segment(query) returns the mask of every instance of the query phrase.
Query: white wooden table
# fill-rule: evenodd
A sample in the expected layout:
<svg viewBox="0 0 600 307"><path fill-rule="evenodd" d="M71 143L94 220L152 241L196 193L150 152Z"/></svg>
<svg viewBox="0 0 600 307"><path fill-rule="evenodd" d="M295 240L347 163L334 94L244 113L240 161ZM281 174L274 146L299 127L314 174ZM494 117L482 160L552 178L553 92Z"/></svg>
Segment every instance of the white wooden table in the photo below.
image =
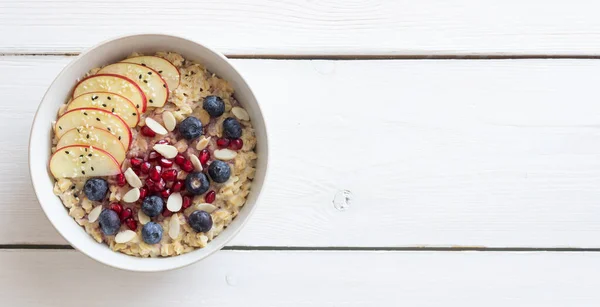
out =
<svg viewBox="0 0 600 307"><path fill-rule="evenodd" d="M597 306L600 299L600 41L599 5L597 0L552 1L530 0L475 1L471 0L169 0L103 0L0 0L0 193L0 306L244 306ZM27 167L28 132L39 101L56 74L83 49L112 36L142 32L166 32L182 35L211 45L230 56L256 91L270 127L272 149L271 174L258 209L246 228L222 251L191 267L160 274L135 274L106 267L71 249L46 220L32 192ZM350 191L351 204L342 211L332 204L336 194Z"/></svg>

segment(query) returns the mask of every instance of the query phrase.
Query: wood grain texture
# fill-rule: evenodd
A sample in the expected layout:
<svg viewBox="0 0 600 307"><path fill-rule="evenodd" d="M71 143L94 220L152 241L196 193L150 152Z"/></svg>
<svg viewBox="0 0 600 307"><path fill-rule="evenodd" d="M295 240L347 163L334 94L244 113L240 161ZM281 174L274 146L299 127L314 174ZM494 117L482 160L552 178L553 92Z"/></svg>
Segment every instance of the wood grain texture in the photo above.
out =
<svg viewBox="0 0 600 307"><path fill-rule="evenodd" d="M600 258L599 253L477 253L451 252L441 253L419 252L244 252L222 251L197 264L171 272L148 274L125 272L104 266L75 251L5 251L0 251L0 293L4 306L27 306L36 305L69 307L74 306L109 306L121 304L125 301L136 306L207 306L387 306L391 304L399 306L496 306L500 307L509 306L594 306L600 298L597 288L600 277L600 268L596 265Z"/></svg>
<svg viewBox="0 0 600 307"><path fill-rule="evenodd" d="M392 60L370 61L244 60L234 60L235 64L253 87L263 108L269 128L271 145L271 173L255 215L231 245L269 246L354 246L358 247L475 246L498 247L600 247L600 103L596 77L600 71L600 62L592 60ZM34 111L45 89L69 57L1 57L0 62L1 130L7 131L0 140L0 205L0 244L38 243L47 244L64 244L46 220L38 206L29 183L26 160L28 133ZM334 194L347 189L352 193L350 207L340 212L333 205Z"/></svg>
<svg viewBox="0 0 600 307"><path fill-rule="evenodd" d="M61 1L48 0L0 0L0 53L55 53L78 52L100 41L120 34L158 32L182 35L210 45L225 53L239 55L502 55L600 55L600 22L595 13L599 7L596 0L557 1L523 0L488 1L458 0L399 1L395 0L310 0L306 1L278 0L177 0L170 1L148 0Z"/></svg>

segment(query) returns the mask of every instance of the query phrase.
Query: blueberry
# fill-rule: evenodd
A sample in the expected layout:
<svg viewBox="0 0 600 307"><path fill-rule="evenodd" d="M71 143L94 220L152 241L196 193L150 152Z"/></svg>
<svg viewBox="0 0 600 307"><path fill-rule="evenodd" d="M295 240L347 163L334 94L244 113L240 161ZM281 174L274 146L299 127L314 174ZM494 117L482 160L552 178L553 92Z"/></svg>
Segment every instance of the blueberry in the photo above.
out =
<svg viewBox="0 0 600 307"><path fill-rule="evenodd" d="M186 190L190 193L194 195L200 195L208 191L210 184L208 178L204 173L198 172L192 172L187 175L185 182Z"/></svg>
<svg viewBox="0 0 600 307"><path fill-rule="evenodd" d="M201 121L198 118L190 116L181 122L179 126L179 131L184 138L188 140L192 140L199 137L203 133Z"/></svg>
<svg viewBox="0 0 600 307"><path fill-rule="evenodd" d="M91 178L86 181L83 190L87 198L93 201L100 201L105 198L109 188L106 180L99 178Z"/></svg>
<svg viewBox="0 0 600 307"><path fill-rule="evenodd" d="M225 111L225 105L223 101L220 97L212 95L204 98L203 105L203 107L211 117L218 117L222 115Z"/></svg>
<svg viewBox="0 0 600 307"><path fill-rule="evenodd" d="M208 173L213 181L218 183L222 183L226 181L230 178L230 169L229 165L225 162L219 160L215 160L210 164L208 169Z"/></svg>
<svg viewBox="0 0 600 307"><path fill-rule="evenodd" d="M200 210L197 210L190 214L189 218L188 219L189 224L192 228L198 232L206 232L210 230L213 224L212 218L210 214L208 212Z"/></svg>
<svg viewBox="0 0 600 307"><path fill-rule="evenodd" d="M240 138L242 134L242 128L240 124L235 118L229 117L223 121L223 130L224 134L227 138L234 139Z"/></svg>
<svg viewBox="0 0 600 307"><path fill-rule="evenodd" d="M154 195L145 198L142 203L141 209L143 213L150 217L154 217L157 216L163 211L164 203L161 197Z"/></svg>
<svg viewBox="0 0 600 307"><path fill-rule="evenodd" d="M100 214L98 218L99 224L103 233L106 235L113 235L117 233L121 225L120 220L118 215L115 211L108 209L104 209Z"/></svg>
<svg viewBox="0 0 600 307"><path fill-rule="evenodd" d="M163 231L162 227L158 224L154 222L148 222L143 226L142 231L142 237L144 242L148 244L155 244L161 241L162 237Z"/></svg>

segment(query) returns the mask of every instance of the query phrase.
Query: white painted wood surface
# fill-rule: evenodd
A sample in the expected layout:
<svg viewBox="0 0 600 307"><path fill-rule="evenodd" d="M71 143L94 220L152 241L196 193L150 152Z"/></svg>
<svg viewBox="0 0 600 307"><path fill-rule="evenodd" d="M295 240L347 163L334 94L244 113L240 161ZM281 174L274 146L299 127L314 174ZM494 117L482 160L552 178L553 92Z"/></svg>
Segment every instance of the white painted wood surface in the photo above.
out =
<svg viewBox="0 0 600 307"><path fill-rule="evenodd" d="M422 55L600 55L600 21L597 17L598 0L553 1L527 0L482 1L470 0L414 0L410 1L388 0L313 0L304 1L283 0L182 0L162 1L134 0L72 1L38 0L0 0L0 53L53 53L78 52L102 40L124 33L165 32L187 36L215 47L228 54L247 55Z"/></svg>
<svg viewBox="0 0 600 307"><path fill-rule="evenodd" d="M102 265L75 251L14 251L0 251L0 294L3 306L117 306L121 305L155 307L172 306L349 306L428 306L501 307L596 306L600 296L597 288L600 281L599 253L542 253L478 252L324 252L222 251L197 264L171 272L151 274L142 274L119 271Z"/></svg>
<svg viewBox="0 0 600 307"><path fill-rule="evenodd" d="M596 77L600 72L600 62L595 60L391 60L369 61L247 60L234 60L253 87L264 109L272 143L272 172L256 214L231 245L280 246L418 247L423 246L549 247L598 248L600 235L600 96ZM0 114L0 130L11 131L0 140L3 159L0 163L0 223L4 229L0 234L0 244L65 244L46 220L35 199L27 176L26 151L29 126L38 102L49 83L70 57L0 57L0 96L3 100L3 110ZM353 194L351 207L341 213L332 204L335 193L347 189Z"/></svg>
<svg viewBox="0 0 600 307"><path fill-rule="evenodd" d="M309 60L316 57L460 57L466 55L486 57L600 57L600 23L597 0L556 1L516 0L494 1L452 0L401 1L389 0L172 0L108 0L102 1L0 0L0 181L0 306L113 306L119 304L161 306L595 306L599 300L600 252L600 93L597 89L600 61L592 59L425 60ZM27 168L27 144L30 125L37 105L51 80L73 58L55 55L74 54L106 38L139 32L164 32L189 37L238 57L284 58L280 60L233 60L254 88L266 114L272 146L272 171L257 212L230 246L258 246L262 250L225 250L185 269L149 275L118 271L99 264L74 250L49 250L38 244L66 244L42 214L31 188ZM395 248L448 247L458 246L508 248L504 251L383 251ZM333 196L344 190L352 192L352 203L344 212L333 208ZM581 252L542 251L556 248L578 248ZM322 251L320 247L351 248L344 251ZM537 248L537 252L514 252L514 248ZM29 250L7 249L15 244L28 246ZM290 247L303 247L308 251L292 251Z"/></svg>

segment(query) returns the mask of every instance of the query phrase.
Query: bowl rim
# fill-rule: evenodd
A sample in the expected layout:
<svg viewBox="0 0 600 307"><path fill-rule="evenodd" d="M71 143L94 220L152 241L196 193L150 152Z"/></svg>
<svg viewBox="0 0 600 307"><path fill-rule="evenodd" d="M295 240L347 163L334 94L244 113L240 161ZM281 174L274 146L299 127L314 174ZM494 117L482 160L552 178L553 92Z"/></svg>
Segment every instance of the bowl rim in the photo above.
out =
<svg viewBox="0 0 600 307"><path fill-rule="evenodd" d="M92 259L107 266L127 271L136 272L158 272L169 271L189 266L212 255L216 252L222 250L224 246L236 236L247 223L256 210L269 175L269 159L270 155L269 138L269 130L265 119L265 115L252 88L246 79L226 56L207 45L186 37L165 33L155 32L153 33L133 33L110 38L104 40L92 46L85 49L65 66L61 70L54 78L46 90L39 103L33 118L29 135L28 150L28 165L30 178L30 182L39 205L51 224L64 240L68 242L71 247ZM241 81L245 84L251 97L256 103L255 107L260 115L264 129L264 151L260 154L266 162L264 164L264 174L261 186L259 187L254 204L249 210L246 218L242 220L236 228L231 230L229 237L203 256L180 264L157 268L132 268L120 265L117 263L106 261L100 257L81 249L68 238L63 232L64 230L57 226L53 221L45 205L43 205L34 180L34 171L32 167L32 160L35 158L31 151L32 139L35 129L41 123L38 123L38 117L44 101L46 101L47 95L61 76L86 55L97 48L106 44L116 41L141 36L160 36L172 38L185 41L199 46L205 49L222 60L239 76ZM135 258L141 261L148 258L137 257L123 254L126 256ZM175 258L181 255L169 257L164 257L165 260ZM204 248L189 252L192 253L204 249ZM163 259L163 257L152 258L155 259Z"/></svg>

